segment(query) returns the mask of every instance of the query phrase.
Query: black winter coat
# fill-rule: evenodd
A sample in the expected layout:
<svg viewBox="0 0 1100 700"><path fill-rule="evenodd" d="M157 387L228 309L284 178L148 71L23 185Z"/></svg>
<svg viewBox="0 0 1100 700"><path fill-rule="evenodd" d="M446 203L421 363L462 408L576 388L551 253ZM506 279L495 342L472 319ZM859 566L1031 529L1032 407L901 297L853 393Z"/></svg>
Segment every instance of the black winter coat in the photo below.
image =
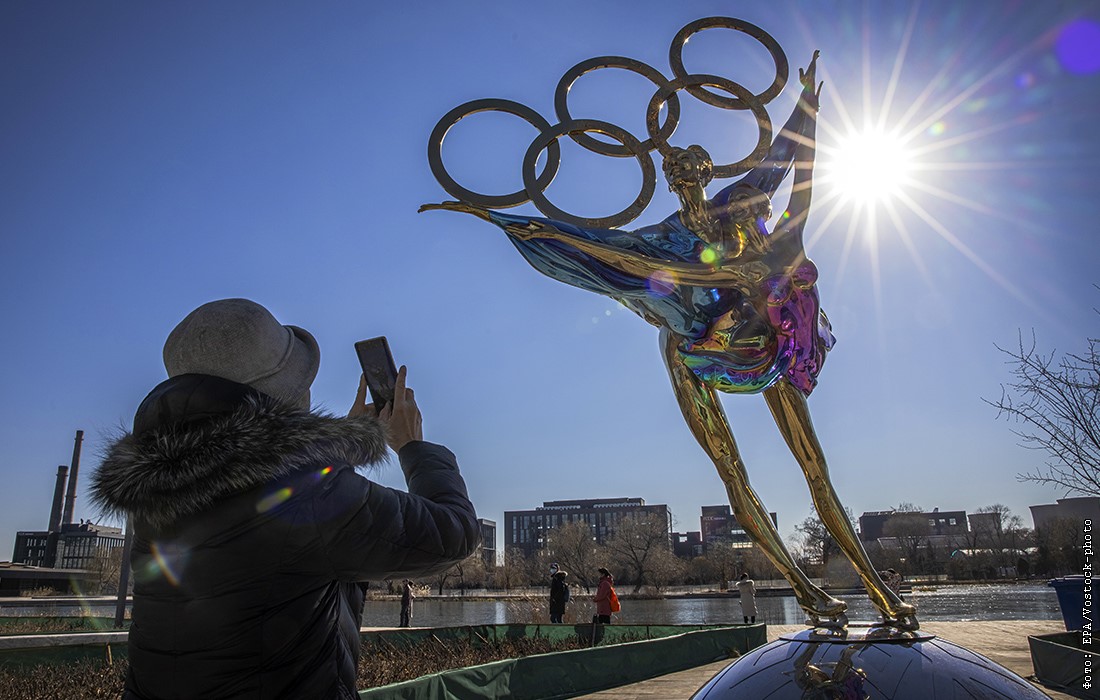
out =
<svg viewBox="0 0 1100 700"><path fill-rule="evenodd" d="M453 455L443 446L418 441L405 446L398 455L410 492L388 489L359 476L353 467L382 460L387 455L382 428L373 418L335 418L288 407L243 385L203 375L186 375L165 381L146 398L135 417L134 431L112 444L94 478L93 499L108 512L129 515L137 531L131 558L135 581L126 698L355 698L364 580L423 576L442 570L473 552L480 538L475 514Z"/></svg>
<svg viewBox="0 0 1100 700"><path fill-rule="evenodd" d="M551 615L562 615L564 614L569 595L568 585L561 576L553 576L550 584L549 607L549 611Z"/></svg>

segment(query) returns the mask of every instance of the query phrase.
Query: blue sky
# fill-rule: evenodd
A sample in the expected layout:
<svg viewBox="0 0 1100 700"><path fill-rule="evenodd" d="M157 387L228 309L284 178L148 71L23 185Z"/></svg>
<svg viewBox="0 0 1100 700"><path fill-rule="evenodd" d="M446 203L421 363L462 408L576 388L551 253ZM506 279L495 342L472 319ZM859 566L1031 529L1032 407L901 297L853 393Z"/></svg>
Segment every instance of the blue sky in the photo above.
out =
<svg viewBox="0 0 1100 700"><path fill-rule="evenodd" d="M0 5L0 506L0 560L19 530L46 527L57 464L68 464L75 429L87 431L76 517L95 519L84 488L105 440L129 424L139 400L164 377L159 348L170 329L195 306L218 297L248 296L316 334L323 352L313 401L332 412L345 412L357 385L356 340L385 333L416 390L428 436L457 452L480 515L491 519L553 499L628 496L671 505L678 530L698 530L699 506L725 502L722 484L682 422L659 355L656 331L609 299L566 287L531 270L494 226L450 212L415 213L420 204L449 198L428 172L425 144L438 117L469 99L498 96L528 104L553 122L553 89L567 68L596 55L622 55L647 62L668 75L668 46L679 27L701 17L731 14L763 27L784 46L793 78L768 111L782 124L797 93L797 70L820 48L823 89L815 205L807 227L808 252L821 271L819 290L838 339L809 403L841 497L856 514L908 501L947 510L1004 503L1030 523L1027 506L1063 495L1014 478L1041 463L981 399L995 399L1010 376L1002 348L1034 334L1044 351L1080 351L1097 331L1097 188L1100 14L1087 2L586 2L535 4L482 0L468 3L262 2L10 2ZM760 396L728 396L724 403L757 490L786 534L809 513L809 493ZM477 115L452 130L443 157L462 184L487 193L518 189L520 160L534 130L507 116ZM633 198L639 179L635 162L596 157L566 143L561 172L548 193L562 208L590 216L617 211ZM912 169L894 194L868 207L836 175L851 150L845 139L876 126L905 138ZM570 95L573 114L611 120L641 136L650 83L624 71L605 70L581 78ZM724 30L707 30L684 49L689 69L724 75L758 92L772 80L768 56L757 43ZM684 99L685 120L673 144L703 143L720 161L740 158L754 137L734 115ZM661 220L676 204L660 191L635 227ZM402 484L392 464L378 476L385 484ZM866 165L872 184L890 177Z"/></svg>

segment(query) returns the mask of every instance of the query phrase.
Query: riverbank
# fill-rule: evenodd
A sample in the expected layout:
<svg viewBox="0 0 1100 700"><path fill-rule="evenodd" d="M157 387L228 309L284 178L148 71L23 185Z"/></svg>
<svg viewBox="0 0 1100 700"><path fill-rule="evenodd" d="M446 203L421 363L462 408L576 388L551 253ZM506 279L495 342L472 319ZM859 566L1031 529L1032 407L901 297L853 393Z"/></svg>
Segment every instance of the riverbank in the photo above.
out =
<svg viewBox="0 0 1100 700"><path fill-rule="evenodd" d="M619 598L640 600L722 598L738 598L738 593L733 589L722 590L718 584L662 587L659 591L647 586L635 594L630 585L617 588ZM449 589L440 594L437 590L422 590L417 599L450 601L509 600L546 596L549 585L508 589ZM0 597L0 616L4 616L4 609L34 607L96 607L115 606L117 596L68 596L40 597ZM1046 578L974 581L951 581L935 579L914 579L903 584L903 594L934 592L941 588L952 588L1000 586L1046 586ZM763 579L755 582L757 595L765 597L793 596L792 589L784 579ZM820 578L810 580L836 596L864 595L863 588L830 585ZM367 591L367 600L400 600L400 591L389 592L385 587L376 584ZM574 596L586 594L583 586L573 585Z"/></svg>
<svg viewBox="0 0 1100 700"><path fill-rule="evenodd" d="M915 590L905 598L918 606L922 619L944 621L991 620L1061 620L1056 592L1044 583L940 585L933 590ZM548 623L547 595L545 590L512 590L505 595L427 596L416 599L413 625L432 627L490 624ZM738 623L742 620L738 595L684 587L658 597L622 594L623 609L614 616L615 624L662 624L685 625ZM0 618L45 617L96 617L114 621L115 603L113 597L87 598L65 597L49 599L8 598L0 601ZM792 595L760 595L757 600L757 621L770 625L801 624L805 617ZM400 618L400 604L397 596L373 595L366 601L361 625L369 628L396 625ZM564 616L567 623L589 623L594 611L590 596L576 589ZM862 590L842 597L849 605L848 617L854 621L875 619L879 616Z"/></svg>

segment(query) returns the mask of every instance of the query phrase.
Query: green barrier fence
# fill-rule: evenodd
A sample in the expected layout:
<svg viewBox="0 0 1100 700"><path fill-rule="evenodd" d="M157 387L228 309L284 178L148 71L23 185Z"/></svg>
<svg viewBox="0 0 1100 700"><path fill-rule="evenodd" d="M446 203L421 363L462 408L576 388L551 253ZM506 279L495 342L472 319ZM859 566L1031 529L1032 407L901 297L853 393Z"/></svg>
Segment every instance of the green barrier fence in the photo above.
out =
<svg viewBox="0 0 1100 700"><path fill-rule="evenodd" d="M65 665L84 660L90 660L104 662L121 660L127 657L126 633L112 633L79 632L70 634L35 635L36 641L22 646L6 646L23 640L14 637L0 638L5 646L0 648L0 667L28 667L42 665Z"/></svg>
<svg viewBox="0 0 1100 700"><path fill-rule="evenodd" d="M359 691L360 700L477 700L488 697L505 697L515 700L553 700L572 697L632 683L737 656L766 642L766 627L759 625L698 630L661 638L525 657L438 673L410 681ZM629 634L629 627L634 627L636 634L639 626L615 626L604 628L605 637L622 632L622 636ZM557 626L565 629L565 634L574 634L572 626ZM676 628L662 627L653 629L667 630Z"/></svg>

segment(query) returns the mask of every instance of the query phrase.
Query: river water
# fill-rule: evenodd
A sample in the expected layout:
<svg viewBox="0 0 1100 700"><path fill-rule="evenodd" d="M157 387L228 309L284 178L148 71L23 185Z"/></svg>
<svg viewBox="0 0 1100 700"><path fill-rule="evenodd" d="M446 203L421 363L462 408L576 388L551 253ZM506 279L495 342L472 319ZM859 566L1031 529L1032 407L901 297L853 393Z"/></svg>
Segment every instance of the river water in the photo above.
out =
<svg viewBox="0 0 1100 700"><path fill-rule="evenodd" d="M986 585L941 585L934 590L913 592L905 597L918 605L920 618L927 621L1043 619L1060 620L1061 616L1054 590L1043 584L990 584ZM548 623L547 609L537 598L532 602L519 599L467 599L453 597L420 599L415 602L413 625L433 627L487 624ZM732 596L712 598L622 599L622 611L614 616L614 622L621 624L712 624L735 623L742 621L739 599ZM114 603L103 601L95 604L38 606L33 604L4 605L0 610L2 617L39 616L77 616L83 614L110 617L114 616ZM757 596L757 621L772 624L801 624L805 618L792 596ZM399 603L394 599L366 601L362 625L369 627L396 626L399 620ZM567 610L565 622L588 622L595 610L584 590L577 587ZM846 595L850 621L874 621L877 617L865 595Z"/></svg>
<svg viewBox="0 0 1100 700"><path fill-rule="evenodd" d="M1044 619L1061 620L1055 590L1043 584L991 584L987 585L944 585L930 591L916 591L904 597L918 606L920 619L930 621ZM431 627L476 624L495 624L548 622L547 611L540 606L512 600L473 600L429 598L415 601L413 625ZM622 611L614 616L613 621L622 624L711 624L742 622L739 599L732 597L724 598L622 599ZM801 624L806 619L792 596L763 597L757 596L757 621L772 624ZM367 601L363 621L364 626L394 626L399 618L399 603L387 600ZM590 622L594 607L580 588L568 606L565 622ZM879 618L864 595L840 596L850 604L848 614L851 621L873 621Z"/></svg>

